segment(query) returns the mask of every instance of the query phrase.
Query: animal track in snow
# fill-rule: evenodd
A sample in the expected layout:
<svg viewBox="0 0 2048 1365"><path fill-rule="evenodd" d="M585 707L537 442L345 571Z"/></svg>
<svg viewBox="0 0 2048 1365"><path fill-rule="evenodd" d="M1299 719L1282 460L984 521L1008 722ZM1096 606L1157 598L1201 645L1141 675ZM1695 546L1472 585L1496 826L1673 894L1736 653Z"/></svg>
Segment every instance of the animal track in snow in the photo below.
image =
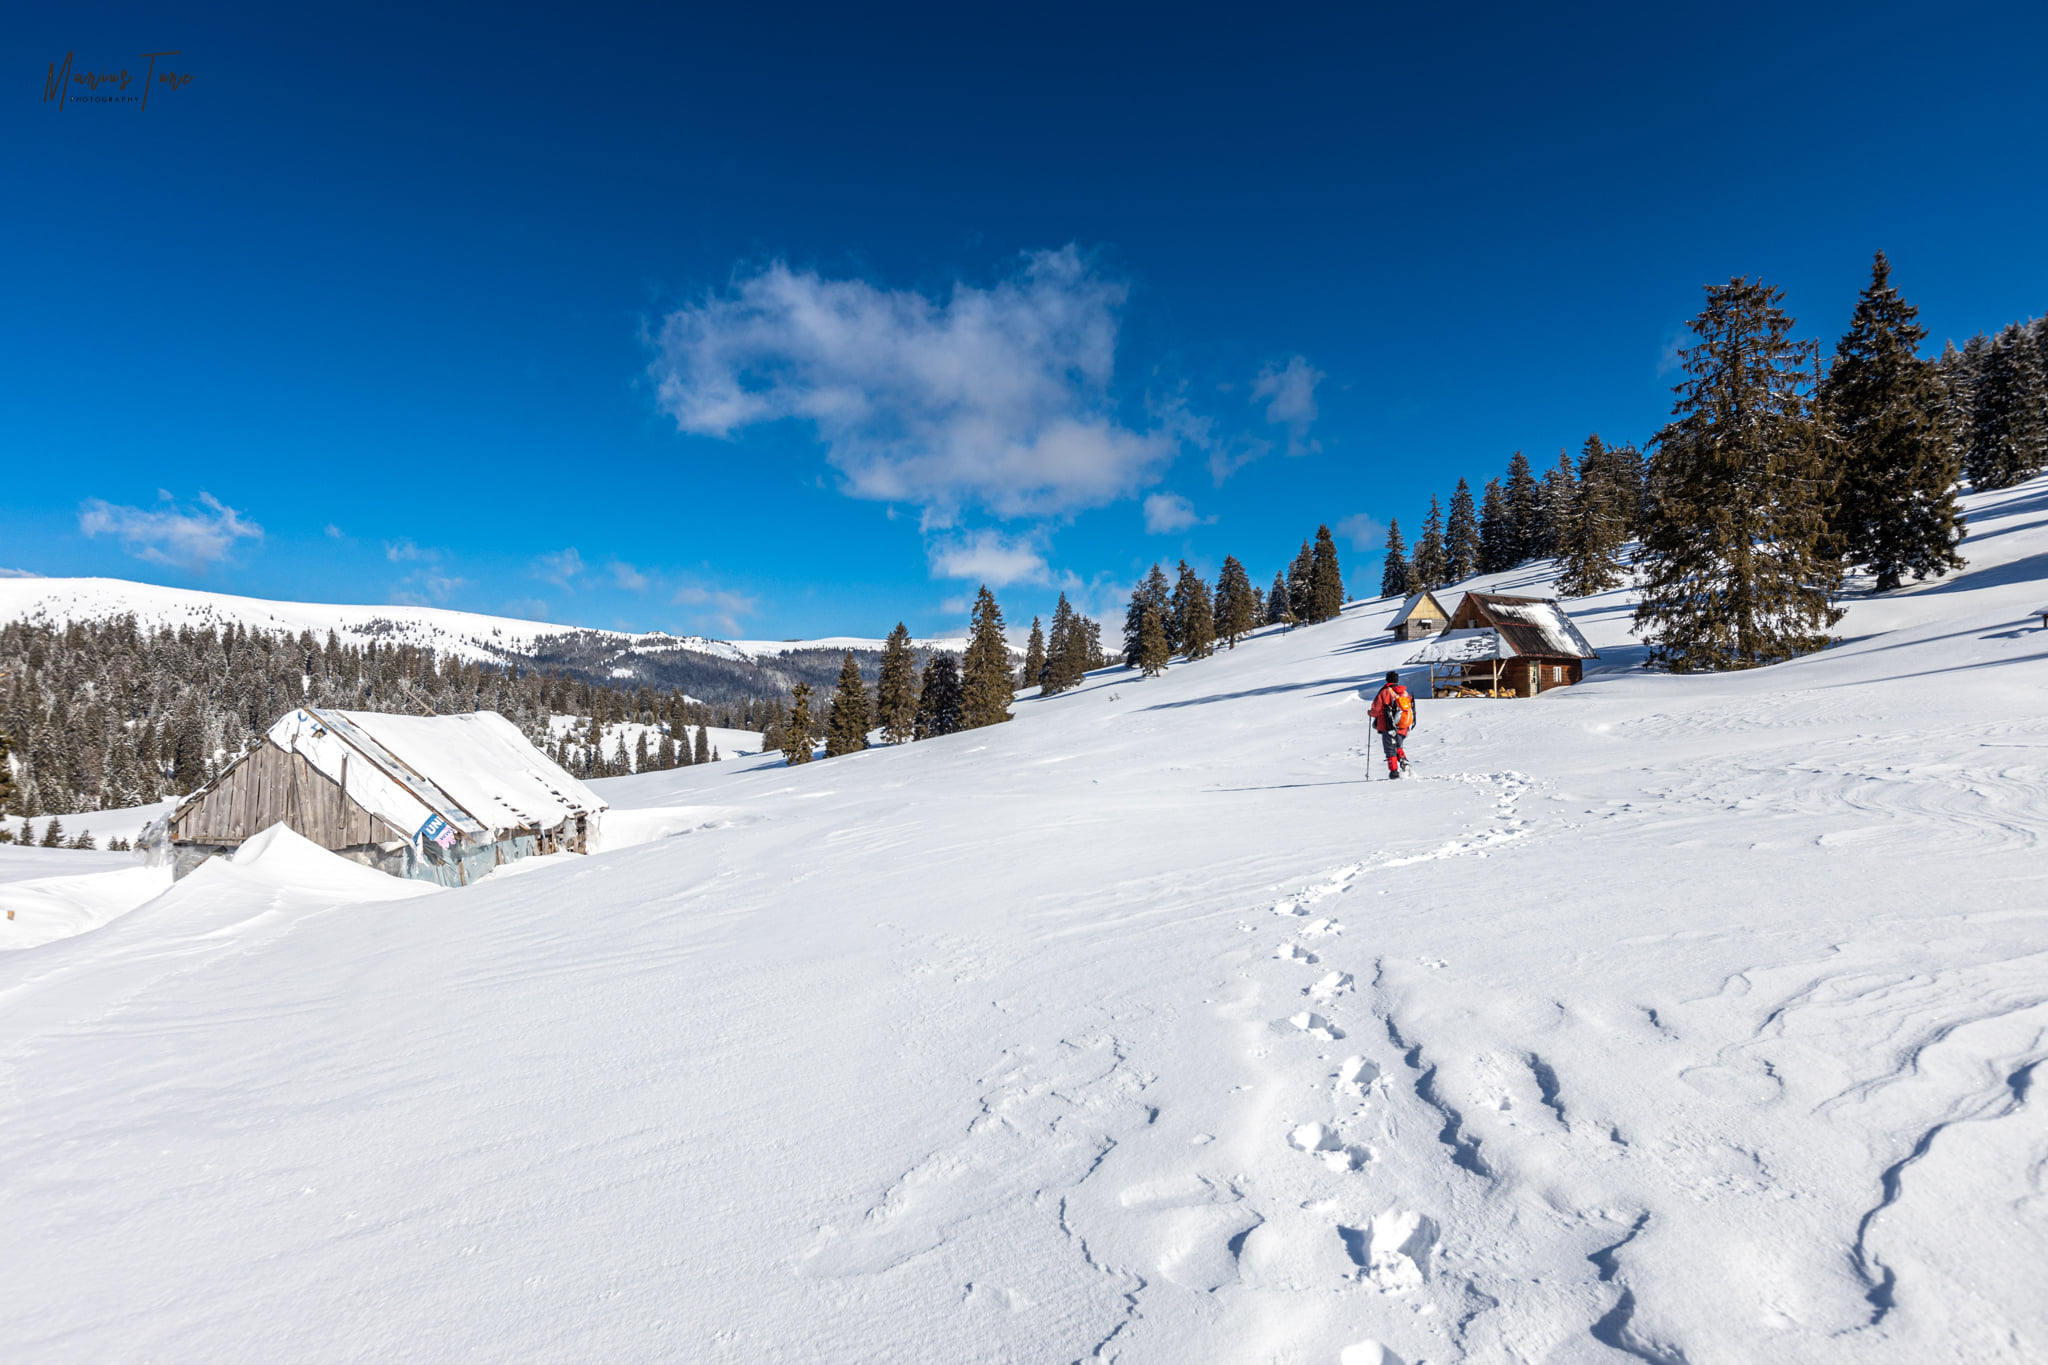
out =
<svg viewBox="0 0 2048 1365"><path fill-rule="evenodd" d="M1317 918L1301 929L1302 936L1324 936L1337 935L1343 933L1343 925L1335 920L1326 918Z"/></svg>
<svg viewBox="0 0 2048 1365"><path fill-rule="evenodd" d="M1316 954L1306 951L1291 941L1280 945L1273 955L1276 960L1297 962L1306 965L1314 965L1320 961Z"/></svg>

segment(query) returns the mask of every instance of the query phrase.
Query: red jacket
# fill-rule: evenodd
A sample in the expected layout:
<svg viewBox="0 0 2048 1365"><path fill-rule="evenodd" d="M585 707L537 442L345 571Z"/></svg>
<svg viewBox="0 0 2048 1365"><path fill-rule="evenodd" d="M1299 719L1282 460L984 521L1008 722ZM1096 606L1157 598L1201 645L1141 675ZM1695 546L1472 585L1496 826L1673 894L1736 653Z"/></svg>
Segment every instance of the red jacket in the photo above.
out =
<svg viewBox="0 0 2048 1365"><path fill-rule="evenodd" d="M1400 734L1405 734L1413 727L1413 697L1403 685L1384 685L1372 703L1369 714L1377 731L1384 733L1391 729ZM1398 702L1398 698L1408 698L1407 724L1401 724L1402 714Z"/></svg>

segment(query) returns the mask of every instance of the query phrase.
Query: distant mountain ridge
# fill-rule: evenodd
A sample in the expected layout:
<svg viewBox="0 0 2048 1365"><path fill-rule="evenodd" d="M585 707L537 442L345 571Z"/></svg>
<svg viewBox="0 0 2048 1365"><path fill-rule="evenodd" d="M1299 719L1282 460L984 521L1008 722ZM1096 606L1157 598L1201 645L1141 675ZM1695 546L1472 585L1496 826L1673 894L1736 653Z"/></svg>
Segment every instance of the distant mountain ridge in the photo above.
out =
<svg viewBox="0 0 2048 1365"><path fill-rule="evenodd" d="M730 642L707 637L613 631L419 606L327 604L286 602L104 578L0 578L0 622L18 620L61 625L76 620L107 621L131 614L144 629L224 628L232 624L252 632L310 632L321 641L331 630L344 645L408 645L482 664L539 668L617 688L679 689L700 700L720 703L787 693L795 681L830 688L848 648L863 656L879 653L885 641L849 636L821 640ZM964 638L914 641L919 650L964 650Z"/></svg>

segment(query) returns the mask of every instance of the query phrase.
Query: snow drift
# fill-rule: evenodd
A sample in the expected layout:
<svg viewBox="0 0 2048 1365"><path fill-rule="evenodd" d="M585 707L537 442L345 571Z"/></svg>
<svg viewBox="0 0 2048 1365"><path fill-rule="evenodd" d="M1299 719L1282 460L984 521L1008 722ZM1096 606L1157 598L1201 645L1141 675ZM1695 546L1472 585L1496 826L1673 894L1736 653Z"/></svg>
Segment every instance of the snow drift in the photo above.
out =
<svg viewBox="0 0 2048 1365"><path fill-rule="evenodd" d="M101 930L0 959L11 1288L0 1322L16 1352L40 1360L579 1359L1033 1361L2030 1361L2048 1355L2047 1118L2036 1077L2048 1047L2048 925L2037 865L2048 816L2048 637L2030 617L2048 561L2048 480L1973 499L1969 573L1851 606L1839 647L1775 668L1707 678L1644 674L1621 591L1571 604L1602 659L1583 684L1532 700L1422 702L1412 782L1373 781L1364 697L1411 645L1386 641L1387 601L1145 680L1115 671L1057 699L1020 701L1012 725L790 769L761 757L604 783L652 842L431 893L289 849L201 873ZM1483 586L1542 591L1527 570Z"/></svg>

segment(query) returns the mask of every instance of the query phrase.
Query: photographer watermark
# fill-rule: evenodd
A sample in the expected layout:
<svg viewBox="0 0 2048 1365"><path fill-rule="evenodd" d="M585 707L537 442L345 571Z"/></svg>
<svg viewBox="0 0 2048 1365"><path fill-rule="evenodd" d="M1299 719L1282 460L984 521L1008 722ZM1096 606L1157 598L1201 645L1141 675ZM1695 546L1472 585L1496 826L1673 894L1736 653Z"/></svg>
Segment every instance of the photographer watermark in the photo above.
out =
<svg viewBox="0 0 2048 1365"><path fill-rule="evenodd" d="M191 72L156 71L158 59L179 56L182 52L174 50L140 54L148 63L138 88L130 90L133 83L130 70L125 68L96 71L73 69L74 52L68 52L60 64L54 61L49 65L43 102L57 104L60 110L72 101L97 104L134 103L145 111L152 89L162 84L175 92L191 82Z"/></svg>

